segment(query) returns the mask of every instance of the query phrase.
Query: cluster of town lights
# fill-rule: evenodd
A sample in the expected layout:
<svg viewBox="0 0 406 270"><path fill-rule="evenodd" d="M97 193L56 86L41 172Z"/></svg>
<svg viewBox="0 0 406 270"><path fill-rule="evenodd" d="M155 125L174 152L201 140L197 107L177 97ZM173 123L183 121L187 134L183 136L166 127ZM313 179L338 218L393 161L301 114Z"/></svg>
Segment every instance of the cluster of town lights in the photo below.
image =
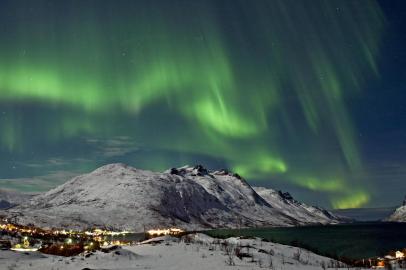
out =
<svg viewBox="0 0 406 270"><path fill-rule="evenodd" d="M83 235L95 237L100 236L112 236L127 235L133 232L127 231L111 231L99 229L95 229L90 231L86 231L60 230L46 230L32 227L16 225L9 223L0 223L0 230L11 232L17 232L25 234L33 234L48 235L52 235L59 236L57 235L68 236L77 236L75 235L81 236Z"/></svg>
<svg viewBox="0 0 406 270"><path fill-rule="evenodd" d="M20 225L8 223L0 223L0 230L8 233L15 234L23 235L22 242L11 248L12 250L17 251L37 251L38 248L31 247L28 240L28 236L33 238L42 237L50 237L48 238L59 237L65 238L65 245L73 245L77 239L84 241L89 240L101 243L101 246L118 245L125 245L129 243L122 241L114 240L110 241L106 241L105 238L107 236L123 236L132 233L129 231L110 231L97 228L93 230L84 231L62 230L47 230L34 227ZM86 247L92 248L93 242L92 242ZM64 249L64 245L60 245L60 250Z"/></svg>
<svg viewBox="0 0 406 270"><path fill-rule="evenodd" d="M184 230L177 228L170 228L168 229L152 229L147 231L148 235L153 236L170 235L176 235L180 234L184 232Z"/></svg>
<svg viewBox="0 0 406 270"><path fill-rule="evenodd" d="M397 262L403 261L406 259L406 255L405 252L400 251L396 251L391 254L392 255L387 255L382 258L377 258L376 265L371 267L375 269L380 269L385 268L392 269L394 264L395 266ZM371 263L370 261L370 265L372 265ZM390 267L391 265L392 267L392 268Z"/></svg>
<svg viewBox="0 0 406 270"><path fill-rule="evenodd" d="M11 250L16 251L24 251L22 252L29 251L36 251L39 249L35 247L30 247L30 244L28 240L28 237L24 237L23 239L23 243L15 245L15 246L11 248Z"/></svg>
<svg viewBox="0 0 406 270"><path fill-rule="evenodd" d="M94 243L92 242L97 242L99 246L104 247L118 245L118 246L129 245L129 241L112 240L108 241L105 237L118 236L124 236L133 232L127 231L110 231L97 228L92 230L82 231L65 230L57 229L49 230L26 226L2 222L4 223L0 223L0 230L13 234L17 234L23 236L22 243L15 245L11 250L20 251L35 251L39 248L33 248L28 241L28 236L34 239L38 237L50 238L59 237L63 238L65 245L73 245L78 241L83 241L88 243L85 247L85 249L93 249ZM145 232L147 236L152 237L166 235L178 235L184 232L184 230L177 228L169 228L165 229L152 229ZM59 247L62 251L64 248L64 244Z"/></svg>

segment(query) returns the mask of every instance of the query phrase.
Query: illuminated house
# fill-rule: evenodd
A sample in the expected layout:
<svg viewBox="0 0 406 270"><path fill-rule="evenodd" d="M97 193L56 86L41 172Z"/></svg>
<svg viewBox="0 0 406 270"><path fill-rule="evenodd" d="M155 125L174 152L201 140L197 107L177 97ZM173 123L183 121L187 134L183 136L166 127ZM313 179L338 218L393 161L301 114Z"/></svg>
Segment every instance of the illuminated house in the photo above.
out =
<svg viewBox="0 0 406 270"><path fill-rule="evenodd" d="M405 258L405 254L404 253L400 251L396 251L395 254L395 258L397 259L401 259Z"/></svg>

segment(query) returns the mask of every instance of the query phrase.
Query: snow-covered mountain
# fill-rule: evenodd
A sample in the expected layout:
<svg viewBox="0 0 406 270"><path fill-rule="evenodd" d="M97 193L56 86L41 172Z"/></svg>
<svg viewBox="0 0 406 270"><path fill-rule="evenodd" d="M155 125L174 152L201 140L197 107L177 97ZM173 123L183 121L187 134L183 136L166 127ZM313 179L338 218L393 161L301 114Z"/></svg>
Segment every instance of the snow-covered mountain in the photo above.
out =
<svg viewBox="0 0 406 270"><path fill-rule="evenodd" d="M285 194L262 188L253 189L246 181L239 176L224 170L211 172L201 166L174 168L162 173L136 169L123 164L111 164L99 168L88 174L78 176L60 186L33 198L27 203L8 210L8 215L14 216L19 224L32 224L42 227L60 227L74 229L82 229L90 227L107 227L113 229L125 229L135 231L141 231L151 228L175 226L190 230L225 227L284 226L304 225L317 223L324 224L341 222L340 218L326 211L297 202Z"/></svg>
<svg viewBox="0 0 406 270"><path fill-rule="evenodd" d="M344 217L339 217L328 211L324 209L318 207L312 206L307 205L294 199L288 192L276 191L275 190L262 187L253 187L257 194L267 201L271 207L278 210L286 215L293 217L297 220L306 221L310 221L317 222L323 224L329 224L340 219L344 220Z"/></svg>
<svg viewBox="0 0 406 270"><path fill-rule="evenodd" d="M32 198L35 194L30 194L22 193L14 191L2 189L0 189L0 209L7 209L21 204L27 201Z"/></svg>
<svg viewBox="0 0 406 270"><path fill-rule="evenodd" d="M388 221L402 222L406 222L406 196L401 206L396 209L393 213L387 220Z"/></svg>

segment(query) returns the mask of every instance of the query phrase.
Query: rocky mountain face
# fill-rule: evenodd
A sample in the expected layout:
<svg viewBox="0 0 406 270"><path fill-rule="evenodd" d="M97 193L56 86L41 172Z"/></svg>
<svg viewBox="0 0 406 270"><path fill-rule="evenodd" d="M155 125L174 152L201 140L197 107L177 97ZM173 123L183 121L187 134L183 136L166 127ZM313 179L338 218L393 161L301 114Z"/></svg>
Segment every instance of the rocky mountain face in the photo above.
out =
<svg viewBox="0 0 406 270"><path fill-rule="evenodd" d="M402 222L406 222L406 195L401 206L397 208L387 220L387 221Z"/></svg>
<svg viewBox="0 0 406 270"><path fill-rule="evenodd" d="M82 229L100 227L118 230L124 229L139 232L151 228L175 226L189 230L194 230L220 227L225 228L271 226L294 226L301 225L339 223L342 219L325 210L319 208L308 206L293 199L290 195L265 188L253 188L241 177L225 170L215 171L209 171L201 166L176 168L171 169L162 173L136 169L123 164L111 164L99 168L90 173L75 177L66 183L40 195L34 197L27 203L20 205L8 210L7 214L14 217L19 224L33 224L40 227L49 228L54 227L72 229Z"/></svg>

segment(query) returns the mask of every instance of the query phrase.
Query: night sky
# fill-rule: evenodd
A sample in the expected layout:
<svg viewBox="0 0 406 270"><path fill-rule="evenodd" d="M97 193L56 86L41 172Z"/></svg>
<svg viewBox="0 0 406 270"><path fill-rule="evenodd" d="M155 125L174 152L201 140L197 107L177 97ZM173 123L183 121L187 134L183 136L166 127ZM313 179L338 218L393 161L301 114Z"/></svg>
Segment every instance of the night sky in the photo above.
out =
<svg viewBox="0 0 406 270"><path fill-rule="evenodd" d="M406 1L369 1L224 0L48 1L2 1L0 5L0 187L28 192L46 191L81 173L88 172L106 163L123 162L141 169L161 170L186 165L202 164L210 169L227 168L240 174L253 184L291 191L295 197L308 203L333 208L376 207L398 205L406 193L406 10Z"/></svg>

